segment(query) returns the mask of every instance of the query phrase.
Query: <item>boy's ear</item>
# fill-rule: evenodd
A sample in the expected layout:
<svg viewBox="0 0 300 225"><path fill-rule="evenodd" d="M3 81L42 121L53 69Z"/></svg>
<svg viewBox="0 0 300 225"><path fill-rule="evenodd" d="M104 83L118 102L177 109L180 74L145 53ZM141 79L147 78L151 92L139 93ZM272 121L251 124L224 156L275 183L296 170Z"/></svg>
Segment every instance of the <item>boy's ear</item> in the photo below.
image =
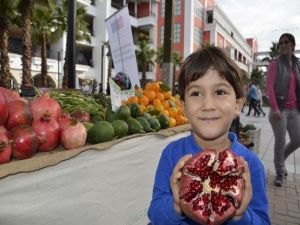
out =
<svg viewBox="0 0 300 225"><path fill-rule="evenodd" d="M246 97L242 97L238 99L236 99L236 101L235 118L239 116L241 112L246 99L244 98Z"/></svg>

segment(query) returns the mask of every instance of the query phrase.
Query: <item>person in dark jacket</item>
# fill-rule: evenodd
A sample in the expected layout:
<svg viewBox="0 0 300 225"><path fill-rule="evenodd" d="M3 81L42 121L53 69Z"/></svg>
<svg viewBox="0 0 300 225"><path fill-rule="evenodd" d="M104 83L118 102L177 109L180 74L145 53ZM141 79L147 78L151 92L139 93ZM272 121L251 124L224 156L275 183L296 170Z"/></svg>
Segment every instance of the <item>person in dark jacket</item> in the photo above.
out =
<svg viewBox="0 0 300 225"><path fill-rule="evenodd" d="M283 182L283 177L287 175L287 172L285 168L285 161L291 153L293 153L296 149L300 147L300 71L300 65L299 60L293 53L296 45L294 35L287 33L283 33L279 39L280 55L269 64L267 76L267 91L269 98L269 103L271 108L269 116L269 121L272 127L275 138L274 149L274 162L276 173L276 177L273 183L277 186L281 186ZM286 145L286 133L288 132L290 140Z"/></svg>

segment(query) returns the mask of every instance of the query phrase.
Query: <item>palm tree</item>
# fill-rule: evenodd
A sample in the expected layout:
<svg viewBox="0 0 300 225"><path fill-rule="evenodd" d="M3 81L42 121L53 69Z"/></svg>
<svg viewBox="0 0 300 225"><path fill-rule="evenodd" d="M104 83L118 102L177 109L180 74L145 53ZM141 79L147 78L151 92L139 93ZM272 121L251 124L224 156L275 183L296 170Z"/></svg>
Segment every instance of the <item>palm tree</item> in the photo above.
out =
<svg viewBox="0 0 300 225"><path fill-rule="evenodd" d="M31 62L32 58L31 49L32 45L31 38L31 13L32 7L34 3L43 4L47 5L48 6L53 9L54 8L56 3L55 0L22 0L20 6L20 11L22 15L22 40L23 44L22 63L22 86L31 86L33 85L33 81L31 75Z"/></svg>
<svg viewBox="0 0 300 225"><path fill-rule="evenodd" d="M0 86L10 89L11 87L11 79L12 75L11 75L9 66L8 47L8 37L9 25L11 21L16 14L16 9L19 4L20 0L2 0L1 6L0 9L0 63L1 67L0 74Z"/></svg>
<svg viewBox="0 0 300 225"><path fill-rule="evenodd" d="M47 65L47 43L54 43L58 41L63 35L63 31L60 26L61 22L59 17L57 16L56 11L48 7L38 4L33 5L32 18L32 40L41 46L41 77L40 75L41 81L41 86L48 87L47 70L48 72Z"/></svg>
<svg viewBox="0 0 300 225"><path fill-rule="evenodd" d="M175 88L176 74L176 70L177 66L181 66L183 58L178 52L173 52L172 54L173 70L173 76L172 91L174 96L175 92Z"/></svg>
<svg viewBox="0 0 300 225"><path fill-rule="evenodd" d="M91 40L90 34L88 29L88 25L86 21L84 19L85 13L86 15L86 10L82 5L78 4L76 6L76 20L75 37L77 41L84 40L90 42ZM61 28L62 30L67 31L68 6L68 0L63 0L62 4L58 9L58 14L61 18L65 18L62 21ZM68 85L68 66L69 59L68 61L69 50L67 47L66 49L64 66L63 87L67 87ZM66 43L66 46L68 46L68 43Z"/></svg>
<svg viewBox="0 0 300 225"><path fill-rule="evenodd" d="M270 48L269 56L262 59L263 62L267 62L269 63L274 59L275 59L277 55L278 55L280 51L278 42L272 42L272 46Z"/></svg>
<svg viewBox="0 0 300 225"><path fill-rule="evenodd" d="M150 46L147 38L144 38L139 41L139 45L137 50L136 52L137 62L141 69L142 73L141 86L144 87L146 83L146 72L149 65L154 65L154 62L153 57L154 57L156 53L155 52Z"/></svg>
<svg viewBox="0 0 300 225"><path fill-rule="evenodd" d="M262 70L257 67L253 69L251 73L250 79L251 83L255 82L258 85L263 89L265 81L264 83L264 78L265 80L264 72Z"/></svg>

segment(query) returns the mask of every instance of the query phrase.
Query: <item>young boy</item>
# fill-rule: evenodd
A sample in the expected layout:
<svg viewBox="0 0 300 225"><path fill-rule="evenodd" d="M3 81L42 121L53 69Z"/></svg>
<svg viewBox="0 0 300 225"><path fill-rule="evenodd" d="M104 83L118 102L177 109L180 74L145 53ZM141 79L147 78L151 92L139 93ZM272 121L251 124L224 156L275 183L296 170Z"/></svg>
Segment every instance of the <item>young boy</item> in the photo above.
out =
<svg viewBox="0 0 300 225"><path fill-rule="evenodd" d="M263 165L255 154L238 142L237 137L234 133L228 132L233 119L239 116L244 101L243 84L241 75L239 70L235 64L226 54L222 49L215 47L208 47L191 54L185 61L180 73L179 80L179 94L184 107L185 113L190 122L192 128L192 132L189 136L182 138L169 144L162 153L156 173L152 199L148 214L152 225L193 225L197 223L183 214L179 204L179 182L181 175L181 170L187 160L200 151L207 148L214 149L220 151L229 148L239 156L244 165L244 170L243 177L245 181L244 197L241 206L236 212L235 216L223 224L230 225L259 225L270 224L270 220L268 216L268 204L266 192L266 183Z"/></svg>

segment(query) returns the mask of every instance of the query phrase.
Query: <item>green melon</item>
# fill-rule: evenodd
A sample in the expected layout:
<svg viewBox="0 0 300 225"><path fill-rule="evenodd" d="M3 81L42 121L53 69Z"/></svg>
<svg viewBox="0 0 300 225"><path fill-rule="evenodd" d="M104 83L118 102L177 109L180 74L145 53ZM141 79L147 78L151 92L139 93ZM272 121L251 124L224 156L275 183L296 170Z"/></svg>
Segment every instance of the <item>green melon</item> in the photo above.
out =
<svg viewBox="0 0 300 225"><path fill-rule="evenodd" d="M90 143L95 144L110 141L114 138L114 129L112 125L108 122L106 121L98 121L90 128L89 129L87 133L87 141Z"/></svg>
<svg viewBox="0 0 300 225"><path fill-rule="evenodd" d="M111 125L112 125L114 129L114 133L115 137L120 138L124 136L128 133L128 126L126 122L122 120L116 120L111 123Z"/></svg>

